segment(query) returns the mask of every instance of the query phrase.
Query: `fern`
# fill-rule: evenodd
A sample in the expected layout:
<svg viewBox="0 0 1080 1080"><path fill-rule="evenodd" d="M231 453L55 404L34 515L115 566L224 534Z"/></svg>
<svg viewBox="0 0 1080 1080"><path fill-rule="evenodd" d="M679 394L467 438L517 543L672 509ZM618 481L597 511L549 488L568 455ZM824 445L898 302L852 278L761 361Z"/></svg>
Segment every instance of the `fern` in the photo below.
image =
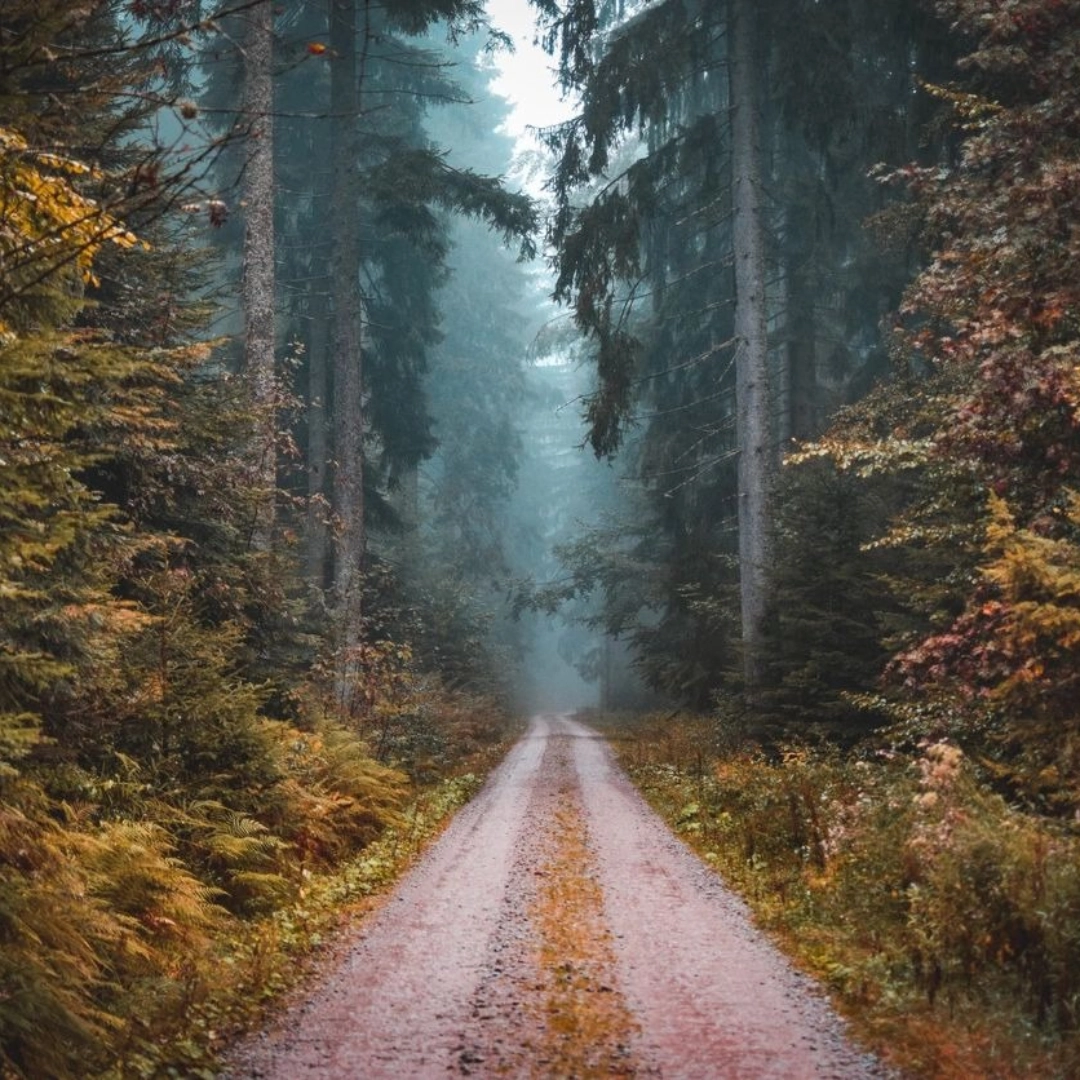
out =
<svg viewBox="0 0 1080 1080"><path fill-rule="evenodd" d="M290 862L291 846L260 821L214 800L203 800L194 803L185 810L182 820L186 837L185 842L189 857L196 865L203 867L230 909L248 914L273 909L295 889L283 872Z"/></svg>
<svg viewBox="0 0 1080 1080"><path fill-rule="evenodd" d="M132 953L165 968L172 967L175 959L190 951L207 947L211 935L220 923L220 909L214 904L220 893L195 877L173 853L174 845L162 827L148 822L108 822L97 835L82 841L81 863L87 868L89 892L122 919L138 942L132 944Z"/></svg>
<svg viewBox="0 0 1080 1080"><path fill-rule="evenodd" d="M306 863L329 864L374 839L387 826L401 822L399 812L406 790L405 779L400 773L374 761L356 734L332 722L323 722L315 732L305 732L281 723L271 727L285 778L276 788L268 819L276 831L290 839Z"/></svg>
<svg viewBox="0 0 1080 1080"><path fill-rule="evenodd" d="M108 975L108 954L123 937L123 926L88 895L86 879L66 831L45 816L47 802L39 788L25 780L0 782L0 1073L60 1080L75 1076L111 1042L121 1021L96 999Z"/></svg>

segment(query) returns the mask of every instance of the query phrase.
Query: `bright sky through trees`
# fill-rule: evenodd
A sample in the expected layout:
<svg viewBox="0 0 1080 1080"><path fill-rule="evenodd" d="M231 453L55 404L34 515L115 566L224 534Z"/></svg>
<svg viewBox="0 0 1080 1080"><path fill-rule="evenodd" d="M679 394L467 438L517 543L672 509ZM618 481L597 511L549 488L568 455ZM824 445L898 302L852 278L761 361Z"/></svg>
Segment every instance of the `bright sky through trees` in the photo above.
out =
<svg viewBox="0 0 1080 1080"><path fill-rule="evenodd" d="M490 0L488 10L491 21L498 28L508 33L514 40L515 52L501 54L495 59L500 75L493 85L495 90L507 98L512 107L512 113L504 127L515 139L531 144L528 128L547 126L567 118L571 111L570 106L562 101L556 84L555 63L536 42L535 9L525 0Z"/></svg>

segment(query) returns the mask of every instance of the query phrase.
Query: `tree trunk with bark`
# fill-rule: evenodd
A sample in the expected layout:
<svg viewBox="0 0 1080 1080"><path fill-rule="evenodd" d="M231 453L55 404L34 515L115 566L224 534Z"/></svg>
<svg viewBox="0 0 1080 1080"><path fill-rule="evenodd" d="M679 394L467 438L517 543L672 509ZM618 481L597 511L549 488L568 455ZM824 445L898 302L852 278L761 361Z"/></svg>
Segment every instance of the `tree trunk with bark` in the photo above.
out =
<svg viewBox="0 0 1080 1080"><path fill-rule="evenodd" d="M332 423L334 451L333 510L336 521L333 580L335 611L341 627L340 644L344 661L361 639L362 575L366 543L364 514L363 407L363 299L360 288L360 189L358 124L359 98L356 0L330 0L331 112L333 118L331 212L334 241L331 263L333 408Z"/></svg>
<svg viewBox="0 0 1080 1080"><path fill-rule="evenodd" d="M759 59L756 0L729 0L729 64L733 173L736 369L738 469L738 512L741 616L744 679L751 697L762 682L764 639L768 606L770 501L773 467L768 366L766 263L760 129Z"/></svg>
<svg viewBox="0 0 1080 1080"><path fill-rule="evenodd" d="M244 364L257 424L250 449L252 488L257 492L251 543L260 550L270 550L275 517L277 428L275 368L275 286L273 78L273 28L271 0L260 0L245 13L246 31L243 37L243 115L247 130L247 157L243 175L244 233L242 298L244 330Z"/></svg>

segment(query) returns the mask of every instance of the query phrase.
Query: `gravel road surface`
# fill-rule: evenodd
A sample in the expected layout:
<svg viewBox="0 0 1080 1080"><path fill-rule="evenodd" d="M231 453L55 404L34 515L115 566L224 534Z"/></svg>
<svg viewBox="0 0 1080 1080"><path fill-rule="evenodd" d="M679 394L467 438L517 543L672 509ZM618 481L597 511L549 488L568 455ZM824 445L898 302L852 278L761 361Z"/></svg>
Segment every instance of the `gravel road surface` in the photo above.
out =
<svg viewBox="0 0 1080 1080"><path fill-rule="evenodd" d="M880 1079L890 1074L850 1043L825 1000L753 927L743 906L640 799L599 735L565 716L534 718L528 732L381 909L361 925L339 964L271 1029L235 1050L225 1074L233 1080L398 1080L445 1076L582 1078L617 1076L723 1080Z"/></svg>

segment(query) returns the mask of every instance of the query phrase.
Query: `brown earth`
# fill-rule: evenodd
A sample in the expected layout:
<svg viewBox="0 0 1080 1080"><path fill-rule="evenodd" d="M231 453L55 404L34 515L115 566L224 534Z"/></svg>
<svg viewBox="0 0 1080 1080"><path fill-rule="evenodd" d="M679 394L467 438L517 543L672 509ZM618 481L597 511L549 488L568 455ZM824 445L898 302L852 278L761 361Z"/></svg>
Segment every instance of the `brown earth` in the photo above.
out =
<svg viewBox="0 0 1080 1080"><path fill-rule="evenodd" d="M724 1080L879 1079L889 1073L851 1044L822 996L754 929L742 904L671 833L639 797L597 733L565 717L539 717L482 790L376 914L359 927L342 958L310 995L284 1014L274 1028L236 1050L225 1073L234 1080L399 1080L454 1075L567 1078L618 1076Z"/></svg>

